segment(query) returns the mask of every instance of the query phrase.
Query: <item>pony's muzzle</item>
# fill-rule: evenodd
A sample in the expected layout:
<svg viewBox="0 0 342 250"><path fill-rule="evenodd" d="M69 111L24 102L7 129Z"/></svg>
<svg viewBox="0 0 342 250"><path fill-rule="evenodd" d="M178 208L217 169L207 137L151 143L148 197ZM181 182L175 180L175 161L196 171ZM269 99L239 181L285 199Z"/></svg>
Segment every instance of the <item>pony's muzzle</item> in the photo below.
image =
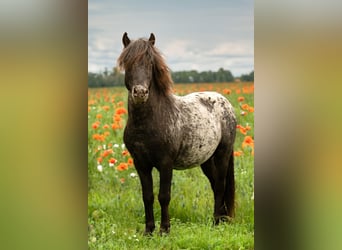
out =
<svg viewBox="0 0 342 250"><path fill-rule="evenodd" d="M138 104L141 103L145 103L147 101L149 93L149 90L145 87L141 85L136 85L138 86L133 86L132 91L132 95L134 103Z"/></svg>

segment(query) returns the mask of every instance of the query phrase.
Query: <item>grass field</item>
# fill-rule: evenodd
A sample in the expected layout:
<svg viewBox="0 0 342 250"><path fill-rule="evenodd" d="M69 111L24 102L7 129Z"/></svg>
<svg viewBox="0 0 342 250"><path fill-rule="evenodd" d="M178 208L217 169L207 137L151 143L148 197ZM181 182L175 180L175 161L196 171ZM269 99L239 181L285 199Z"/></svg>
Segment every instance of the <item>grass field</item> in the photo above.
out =
<svg viewBox="0 0 342 250"><path fill-rule="evenodd" d="M254 87L253 83L218 83L214 84L177 84L174 88L175 94L182 95L196 91L216 91L226 96L234 107L238 119L237 134L234 152L235 158L236 200L236 216L232 222L213 226L213 196L209 182L199 167L183 171L174 171L172 183L171 200L169 209L171 220L171 233L167 236L159 236L160 208L157 198L154 204L154 211L156 222L156 230L152 237L143 237L144 225L144 210L139 179L135 170L133 161L123 142L123 132L127 117L127 91L123 88L89 89L88 94L88 243L89 249L254 249ZM158 195L159 179L158 170L153 170L154 186L154 193Z"/></svg>

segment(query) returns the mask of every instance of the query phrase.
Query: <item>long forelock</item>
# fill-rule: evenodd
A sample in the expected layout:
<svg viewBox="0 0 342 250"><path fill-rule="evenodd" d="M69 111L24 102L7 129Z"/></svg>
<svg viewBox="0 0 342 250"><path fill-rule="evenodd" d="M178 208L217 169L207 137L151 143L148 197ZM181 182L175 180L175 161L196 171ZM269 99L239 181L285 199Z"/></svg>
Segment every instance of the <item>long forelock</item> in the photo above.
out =
<svg viewBox="0 0 342 250"><path fill-rule="evenodd" d="M152 64L153 68L154 78L157 89L160 93L166 95L172 93L172 88L173 82L171 76L169 67L165 63L164 59L158 49L156 48L145 39L139 39L131 42L123 51L117 60L118 64L120 70L126 70L132 68L133 65L137 63L146 64Z"/></svg>

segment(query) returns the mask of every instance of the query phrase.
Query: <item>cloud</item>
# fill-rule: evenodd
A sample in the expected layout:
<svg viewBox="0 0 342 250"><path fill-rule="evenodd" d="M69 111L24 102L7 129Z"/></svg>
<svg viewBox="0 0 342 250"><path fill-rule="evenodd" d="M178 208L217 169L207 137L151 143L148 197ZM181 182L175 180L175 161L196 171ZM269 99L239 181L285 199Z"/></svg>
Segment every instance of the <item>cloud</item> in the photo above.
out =
<svg viewBox="0 0 342 250"><path fill-rule="evenodd" d="M232 57L251 56L254 54L253 47L245 43L238 42L232 43L233 42L229 42L227 43L222 43L210 50L205 53L207 56L220 57L222 56L227 57L225 56Z"/></svg>
<svg viewBox="0 0 342 250"><path fill-rule="evenodd" d="M170 68L174 71L195 69L199 71L208 70L216 70L222 67L229 70L235 75L252 71L254 67L254 48L253 1L249 0L233 3L228 1L214 0L205 4L200 1L182 2L176 1L171 4L167 4L159 1L154 3L137 1L132 2L126 1L119 1L115 3L105 0L97 2L90 2L89 8L88 57L88 67L90 71L98 71L116 66L116 61L122 50L122 45L121 41L123 32L127 31L131 39L142 37L148 37L151 31L156 35L156 46L160 49Z"/></svg>

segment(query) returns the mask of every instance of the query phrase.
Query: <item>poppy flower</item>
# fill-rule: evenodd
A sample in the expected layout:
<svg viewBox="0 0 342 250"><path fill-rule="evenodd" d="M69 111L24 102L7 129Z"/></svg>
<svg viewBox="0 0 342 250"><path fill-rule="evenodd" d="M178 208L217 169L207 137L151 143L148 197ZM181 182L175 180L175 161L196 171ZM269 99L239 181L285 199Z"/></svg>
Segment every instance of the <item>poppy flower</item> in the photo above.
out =
<svg viewBox="0 0 342 250"><path fill-rule="evenodd" d="M92 124L92 128L95 129L97 129L99 127L99 123L96 122Z"/></svg>
<svg viewBox="0 0 342 250"><path fill-rule="evenodd" d="M110 163L114 164L118 161L114 158L111 158L107 161Z"/></svg>
<svg viewBox="0 0 342 250"><path fill-rule="evenodd" d="M102 157L105 157L111 154L113 154L113 150L111 149L107 149L109 150L105 150L102 154Z"/></svg>
<svg viewBox="0 0 342 250"><path fill-rule="evenodd" d="M128 113L126 109L123 107L119 107L121 108L117 108L115 112L115 114L119 115L126 114Z"/></svg>
<svg viewBox="0 0 342 250"><path fill-rule="evenodd" d="M231 94L231 90L229 89L223 89L223 93L228 95Z"/></svg>
<svg viewBox="0 0 342 250"><path fill-rule="evenodd" d="M246 136L244 139L244 140L242 144L242 148L246 147L247 146L254 147L254 141L252 137L250 136Z"/></svg>
<svg viewBox="0 0 342 250"><path fill-rule="evenodd" d="M111 108L108 106L103 106L102 109L106 111L107 111Z"/></svg>
<svg viewBox="0 0 342 250"><path fill-rule="evenodd" d="M115 114L113 118L113 120L117 122L121 121L121 116L117 114Z"/></svg>
<svg viewBox="0 0 342 250"><path fill-rule="evenodd" d="M123 101L119 101L117 104L117 106L121 107L125 104L124 103Z"/></svg>
<svg viewBox="0 0 342 250"><path fill-rule="evenodd" d="M108 129L109 127L108 123L107 125L106 123L103 127L103 129Z"/></svg>
<svg viewBox="0 0 342 250"><path fill-rule="evenodd" d="M122 153L123 156L125 156L129 155L129 152L127 150L123 150Z"/></svg>
<svg viewBox="0 0 342 250"><path fill-rule="evenodd" d="M119 128L120 127L118 123L116 122L112 124L112 129L115 130Z"/></svg>
<svg viewBox="0 0 342 250"><path fill-rule="evenodd" d="M246 99L242 96L241 96L239 97L238 98L238 102L241 102L245 100Z"/></svg>
<svg viewBox="0 0 342 250"><path fill-rule="evenodd" d="M238 157L242 155L242 152L240 151L234 151L233 155L237 157Z"/></svg>
<svg viewBox="0 0 342 250"><path fill-rule="evenodd" d="M246 128L245 128L241 126L239 129L242 134L245 135L247 134L247 132Z"/></svg>
<svg viewBox="0 0 342 250"><path fill-rule="evenodd" d="M133 162L134 163L132 158L129 158L127 161L127 163L129 166L133 166Z"/></svg>
<svg viewBox="0 0 342 250"><path fill-rule="evenodd" d="M102 114L96 114L96 118L99 119L101 119L103 117Z"/></svg>
<svg viewBox="0 0 342 250"><path fill-rule="evenodd" d="M117 170L119 171L123 171L128 169L128 164L126 163L121 163L117 166Z"/></svg>
<svg viewBox="0 0 342 250"><path fill-rule="evenodd" d="M245 104L241 105L241 108L244 110L248 110L249 109L249 105L248 104Z"/></svg>

